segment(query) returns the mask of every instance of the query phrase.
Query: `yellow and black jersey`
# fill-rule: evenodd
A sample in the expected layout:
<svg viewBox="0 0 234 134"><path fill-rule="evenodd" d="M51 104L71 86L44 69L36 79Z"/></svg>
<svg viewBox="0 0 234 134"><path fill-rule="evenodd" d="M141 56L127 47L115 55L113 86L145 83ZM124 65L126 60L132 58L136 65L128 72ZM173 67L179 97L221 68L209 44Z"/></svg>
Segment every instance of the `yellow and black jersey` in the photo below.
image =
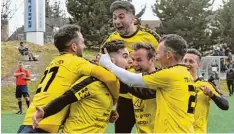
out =
<svg viewBox="0 0 234 134"><path fill-rule="evenodd" d="M123 40L125 43L127 50L128 48L129 53L133 52L132 51L132 44L137 43L135 42L150 43L155 49L156 50L157 50L158 44L158 43L160 36L154 31L148 28L146 28L142 26L138 25L137 27L137 31L131 35L129 36L123 36L118 33L119 32L114 32L112 33L108 36L107 37L104 42L103 44L104 46L105 42L108 42L114 40Z"/></svg>
<svg viewBox="0 0 234 134"><path fill-rule="evenodd" d="M139 98L135 96L132 97L132 98L134 110L136 122L136 127L137 133L153 133L154 131L155 116L156 110L156 100L155 98L151 99L144 100Z"/></svg>
<svg viewBox="0 0 234 134"><path fill-rule="evenodd" d="M203 93L202 88L201 86L205 86L211 89L214 95L215 96L220 98L221 97L219 93L217 91L215 87L210 83L206 81L197 79L195 82L197 94L197 102L195 110L195 117L194 129L196 133L207 133L207 128L208 118L210 106L210 100L213 99ZM220 102L219 100L218 103Z"/></svg>
<svg viewBox="0 0 234 134"><path fill-rule="evenodd" d="M132 49L132 44L137 43L135 42L149 43L157 50L159 38L160 38L158 34L154 31L148 28L143 27L139 25L138 24L136 32L134 33L130 36L123 36L118 33L119 32L114 32L112 33L108 36L107 37L104 42L103 44L104 46L106 41L107 42L114 40L123 40L125 43L125 45L131 55ZM130 94L120 94L120 96L125 98L130 99L132 98L132 95Z"/></svg>
<svg viewBox="0 0 234 134"><path fill-rule="evenodd" d="M193 124L194 122L194 111L196 100L196 94L193 79L190 73L185 66L181 65L177 65L160 70L152 74L143 76L143 79L148 88L156 90L156 108L154 133L190 133L194 132Z"/></svg>
<svg viewBox="0 0 234 134"><path fill-rule="evenodd" d="M84 76L77 80L70 90L66 91L63 95L55 99L48 104L44 109L45 114L44 119L48 118L54 115L69 105L70 105L70 110L63 113L64 114L59 117L64 119L65 121L63 132L68 133L104 133L108 125L109 121L110 114L113 106L113 101L110 93L103 82L98 81L96 78L88 76Z"/></svg>
<svg viewBox="0 0 234 134"><path fill-rule="evenodd" d="M77 102L71 104L70 107L70 112L69 116L66 120L64 127L63 132L68 133L104 133L107 128L109 121L110 114L112 110L113 106L113 101L110 93L106 87L103 83L99 81L95 81L93 82L81 89L79 89L80 85L84 85L81 81L86 81L90 79L94 79L95 78L83 76L80 80L79 80L75 83L72 89L74 92L77 99Z"/></svg>
<svg viewBox="0 0 234 134"><path fill-rule="evenodd" d="M70 87L77 79L81 77L81 75L90 75L91 71L95 66L96 65L91 64L87 61L75 55L69 54L63 54L53 59L46 69L46 70L40 84L39 85L35 95L26 113L23 125L32 125L32 117L33 115L36 111L36 106L43 107L45 106L51 101L55 98L61 95L70 88ZM61 112L57 114L47 118L44 120L40 122L39 127L40 128L49 132L57 132L58 129L62 122L62 119L60 118L60 114L63 114L64 111L61 111Z"/></svg>
<svg viewBox="0 0 234 134"><path fill-rule="evenodd" d="M132 94L132 100L135 118L136 123L136 127L137 133L153 133L154 131L155 116L156 110L156 91L151 89L145 88L130 87L127 85L121 82L120 83L120 93L123 92L127 93L128 92Z"/></svg>
<svg viewBox="0 0 234 134"><path fill-rule="evenodd" d="M47 105L48 103L56 98L61 95L69 89L73 83L83 75L90 75L98 78L103 79L102 77L106 77L105 73L108 73L108 76L115 81L115 78L116 79L116 83L111 83L115 86L112 87L116 87L116 91L119 90L119 84L117 80L115 76L111 73L102 68L92 64L84 59L75 55L69 54L64 54L59 56L58 56L54 59L51 62L46 69L46 70L42 79L39 85L35 95L26 113L23 125L32 125L32 117L33 115L36 111L36 106L43 107ZM57 132L59 127L61 124L63 120L63 116L66 111L66 108L54 115L47 118L40 122L39 127L40 128L46 131L51 132Z"/></svg>

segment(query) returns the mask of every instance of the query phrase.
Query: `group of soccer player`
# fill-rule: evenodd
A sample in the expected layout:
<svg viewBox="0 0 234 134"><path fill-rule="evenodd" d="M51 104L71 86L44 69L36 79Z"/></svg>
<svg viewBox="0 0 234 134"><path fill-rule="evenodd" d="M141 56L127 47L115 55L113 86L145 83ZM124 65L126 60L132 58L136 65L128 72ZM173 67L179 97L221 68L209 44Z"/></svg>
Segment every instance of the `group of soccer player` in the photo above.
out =
<svg viewBox="0 0 234 134"><path fill-rule="evenodd" d="M131 133L133 126L135 125L138 133L170 133L174 132L185 133L191 133L195 132L202 133L207 133L207 125L210 103L212 99L218 107L223 110L228 110L229 106L228 102L214 86L204 80L198 78L197 74L200 64L201 56L200 52L194 49L187 49L187 43L181 36L174 34L165 35L161 37L152 30L143 27L139 25L134 25L135 17L135 10L133 5L127 1L117 1L112 4L110 9L113 14L113 23L117 32L110 34L101 47L101 54L97 55L96 60L99 65L90 62L81 57L85 46L83 37L78 26L74 25L66 25L60 28L54 37L54 43L60 54L50 62L46 70L31 104L26 113L23 125L20 126L18 133L56 133L60 130L64 133L104 133L108 126L109 122L115 122L115 133ZM156 60L162 69L155 66ZM117 103L116 110L112 107Z"/></svg>

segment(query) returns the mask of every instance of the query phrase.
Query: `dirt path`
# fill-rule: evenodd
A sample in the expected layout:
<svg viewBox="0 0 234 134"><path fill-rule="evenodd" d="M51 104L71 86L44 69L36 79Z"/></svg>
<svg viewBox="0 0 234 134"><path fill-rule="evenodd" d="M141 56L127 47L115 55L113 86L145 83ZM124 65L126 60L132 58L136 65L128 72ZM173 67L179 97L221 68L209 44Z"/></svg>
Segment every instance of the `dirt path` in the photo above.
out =
<svg viewBox="0 0 234 134"><path fill-rule="evenodd" d="M39 55L38 60L39 61L34 61L20 60L23 62L24 66L25 69L29 70L29 72L31 76L31 81L35 81L39 79L40 79L39 71L40 69L41 68L45 66L44 64L48 64L46 63L45 63L43 59L47 58L46 57L45 55ZM10 72L6 75L1 78L1 87L3 88L7 86L10 86L15 85L15 77L13 75L17 67L17 65L13 68L12 68Z"/></svg>

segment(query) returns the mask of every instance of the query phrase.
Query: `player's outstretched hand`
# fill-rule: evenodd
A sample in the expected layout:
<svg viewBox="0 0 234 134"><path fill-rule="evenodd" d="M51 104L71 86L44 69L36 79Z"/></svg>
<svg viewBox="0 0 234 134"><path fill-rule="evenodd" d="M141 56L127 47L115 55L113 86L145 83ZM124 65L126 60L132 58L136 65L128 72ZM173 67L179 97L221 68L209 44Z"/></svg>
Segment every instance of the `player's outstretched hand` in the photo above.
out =
<svg viewBox="0 0 234 134"><path fill-rule="evenodd" d="M106 54L101 54L100 60L99 61L99 65L100 65L108 69L108 67L112 64L111 59L105 47L104 49L104 53Z"/></svg>
<svg viewBox="0 0 234 134"><path fill-rule="evenodd" d="M114 123L119 117L119 115L117 111L113 110L112 109L110 116L109 122L112 123Z"/></svg>
<svg viewBox="0 0 234 134"><path fill-rule="evenodd" d="M37 110L33 116L32 118L33 122L33 129L37 128L39 124L40 120L42 120L44 116L44 110L41 108L37 106L36 109Z"/></svg>

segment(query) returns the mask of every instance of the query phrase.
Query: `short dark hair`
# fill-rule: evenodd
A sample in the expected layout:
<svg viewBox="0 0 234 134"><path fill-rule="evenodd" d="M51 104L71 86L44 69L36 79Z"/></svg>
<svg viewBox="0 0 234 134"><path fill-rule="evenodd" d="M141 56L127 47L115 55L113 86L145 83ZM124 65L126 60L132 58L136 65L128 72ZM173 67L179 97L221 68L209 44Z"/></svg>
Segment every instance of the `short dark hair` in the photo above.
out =
<svg viewBox="0 0 234 134"><path fill-rule="evenodd" d="M110 7L110 10L112 14L115 10L119 9L123 9L132 14L135 15L135 7L132 5L134 4L132 4L128 1L116 1L112 3Z"/></svg>
<svg viewBox="0 0 234 134"><path fill-rule="evenodd" d="M164 44L166 48L165 50L169 49L167 48L171 49L174 54L174 56L177 61L182 60L187 50L187 43L184 38L176 34L169 34L162 36L162 38L158 41L160 42L164 42Z"/></svg>
<svg viewBox="0 0 234 134"><path fill-rule="evenodd" d="M20 44L23 44L23 42L20 42Z"/></svg>
<svg viewBox="0 0 234 134"><path fill-rule="evenodd" d="M18 62L18 66L22 65L23 66L24 66L23 62L19 61L21 62Z"/></svg>
<svg viewBox="0 0 234 134"><path fill-rule="evenodd" d="M78 25L74 25L68 24L66 25L65 25L59 29L59 31L55 34L54 39L54 43L56 47L59 51L60 52L67 51L69 43L74 40L77 39L78 39L78 35L77 32L80 32L80 27Z"/></svg>
<svg viewBox="0 0 234 134"><path fill-rule="evenodd" d="M191 54L197 55L198 57L198 62L202 61L201 60L202 55L201 54L199 51L193 48L192 49L188 49L186 53Z"/></svg>
<svg viewBox="0 0 234 134"><path fill-rule="evenodd" d="M153 57L155 57L156 53L154 48L151 44L138 42L136 44L135 42L132 46L132 48L135 52L136 51L140 49L144 49L148 51L147 58L150 59Z"/></svg>
<svg viewBox="0 0 234 134"><path fill-rule="evenodd" d="M102 46L101 51L104 55L104 48L106 48L108 52L109 53L116 52L121 49L124 49L125 47L125 42L122 40L114 40L107 42Z"/></svg>

